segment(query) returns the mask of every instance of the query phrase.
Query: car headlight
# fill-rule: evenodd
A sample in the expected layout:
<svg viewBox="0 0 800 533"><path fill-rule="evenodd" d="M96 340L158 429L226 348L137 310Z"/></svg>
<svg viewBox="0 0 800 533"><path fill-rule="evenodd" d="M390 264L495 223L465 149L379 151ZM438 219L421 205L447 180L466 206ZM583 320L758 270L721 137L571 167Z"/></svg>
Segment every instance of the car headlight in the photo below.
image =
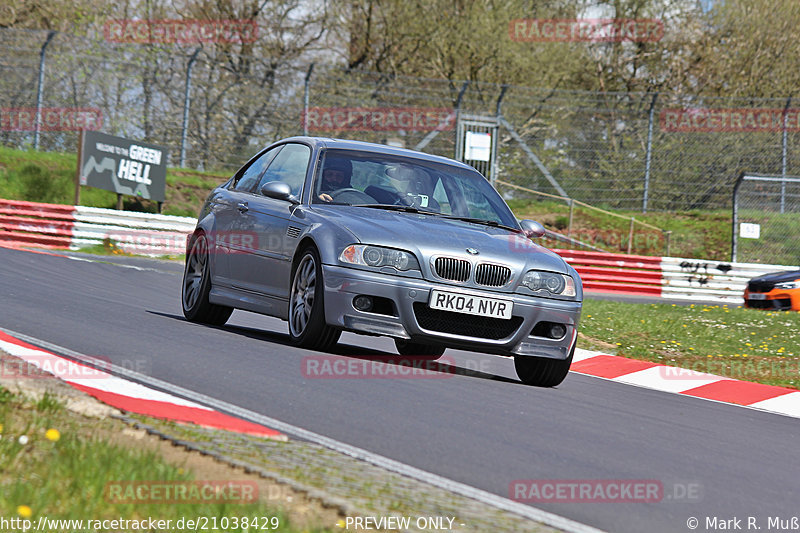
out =
<svg viewBox="0 0 800 533"><path fill-rule="evenodd" d="M576 296L576 290L574 280L569 276L563 274L541 271L531 270L524 275L521 282L522 285L535 292L546 291L551 294L556 295L572 297Z"/></svg>
<svg viewBox="0 0 800 533"><path fill-rule="evenodd" d="M800 280L795 280L795 281L779 283L775 285L776 288L784 290L788 290L800 288Z"/></svg>
<svg viewBox="0 0 800 533"><path fill-rule="evenodd" d="M385 266L390 266L400 271L415 270L420 270L419 264L416 258L412 253L400 250L369 245L358 244L354 244L346 247L340 255L339 260L344 263L363 266L378 268Z"/></svg>

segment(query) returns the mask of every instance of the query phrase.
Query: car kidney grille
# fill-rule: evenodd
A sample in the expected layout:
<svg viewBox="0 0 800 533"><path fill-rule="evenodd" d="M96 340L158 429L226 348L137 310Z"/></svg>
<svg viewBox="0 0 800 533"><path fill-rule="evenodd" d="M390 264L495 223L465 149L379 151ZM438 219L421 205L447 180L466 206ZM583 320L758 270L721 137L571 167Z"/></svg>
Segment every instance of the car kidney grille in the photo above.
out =
<svg viewBox="0 0 800 533"><path fill-rule="evenodd" d="M436 275L440 278L455 281L465 281L469 279L471 270L471 264L466 260L444 257L440 257L435 260L434 265Z"/></svg>
<svg viewBox="0 0 800 533"><path fill-rule="evenodd" d="M476 267L475 276L476 283L486 286L497 287L505 285L508 281L511 275L511 271L508 267L486 263L482 263Z"/></svg>
<svg viewBox="0 0 800 533"><path fill-rule="evenodd" d="M748 284L748 290L751 292L769 292L774 288L775 284L769 281L750 281Z"/></svg>
<svg viewBox="0 0 800 533"><path fill-rule="evenodd" d="M508 338L516 332L523 322L523 317L513 316L509 320L496 318L478 316L432 309L426 303L416 302L413 306L415 316L420 327L426 330L469 337L496 340Z"/></svg>

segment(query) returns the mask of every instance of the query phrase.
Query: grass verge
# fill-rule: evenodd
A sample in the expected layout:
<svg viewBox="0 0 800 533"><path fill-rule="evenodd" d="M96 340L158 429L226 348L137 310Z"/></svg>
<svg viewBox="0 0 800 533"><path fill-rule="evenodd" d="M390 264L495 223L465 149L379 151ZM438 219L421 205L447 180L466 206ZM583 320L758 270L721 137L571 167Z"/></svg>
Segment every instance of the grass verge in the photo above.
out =
<svg viewBox="0 0 800 533"><path fill-rule="evenodd" d="M740 307L694 305L682 306L667 304L640 304L593 300L585 300L583 309L579 347L614 352L618 355L743 380L798 389L800 385L800 313L759 311Z"/></svg>
<svg viewBox="0 0 800 533"><path fill-rule="evenodd" d="M124 425L119 421L91 419L65 409L56 397L46 394L34 401L0 386L0 517L18 519L17 525L22 529L21 520L28 520L34 525L45 519L44 530L94 531L111 528L122 532L149 528L132 522L153 519L172 522L165 530L177 530L178 521L202 517L209 531L246 531L245 522L258 524L258 530L303 531L327 531L331 529L314 525L301 528L293 525L282 510L266 504L262 496L251 503L242 503L242 498L230 490L226 493L203 488L206 482L196 480L193 471L167 461L158 453L132 438L124 438ZM179 493L183 486L189 495L200 496L190 503L180 496L168 497ZM221 480L237 487L254 486L231 479ZM127 520L107 526L100 526L97 521ZM147 489L147 498L141 498L142 491L142 485ZM71 524L59 523L55 520L73 520ZM118 496L133 496L133 501Z"/></svg>

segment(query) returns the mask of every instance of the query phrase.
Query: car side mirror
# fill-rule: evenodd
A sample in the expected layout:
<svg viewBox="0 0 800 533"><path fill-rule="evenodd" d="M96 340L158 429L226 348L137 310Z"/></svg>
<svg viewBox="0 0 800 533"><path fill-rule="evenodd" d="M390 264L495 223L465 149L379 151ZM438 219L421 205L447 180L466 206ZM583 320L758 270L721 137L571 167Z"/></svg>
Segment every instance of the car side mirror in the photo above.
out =
<svg viewBox="0 0 800 533"><path fill-rule="evenodd" d="M529 219L525 219L520 221L520 225L522 229L525 236L529 238L536 238L541 237L545 235L546 231L543 225L535 221Z"/></svg>
<svg viewBox="0 0 800 533"><path fill-rule="evenodd" d="M292 195L290 186L284 182L276 181L265 183L260 189L260 193L265 196L276 199L288 201L296 204L300 202Z"/></svg>

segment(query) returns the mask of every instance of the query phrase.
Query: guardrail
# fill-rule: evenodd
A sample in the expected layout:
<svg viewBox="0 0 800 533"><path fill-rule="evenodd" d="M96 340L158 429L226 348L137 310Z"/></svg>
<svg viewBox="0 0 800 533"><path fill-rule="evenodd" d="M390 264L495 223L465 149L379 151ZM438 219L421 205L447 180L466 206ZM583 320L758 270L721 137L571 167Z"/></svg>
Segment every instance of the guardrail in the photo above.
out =
<svg viewBox="0 0 800 533"><path fill-rule="evenodd" d="M612 292L661 296L662 292L662 257L629 255L588 251L557 249L555 251L577 270L583 281L584 289L589 291Z"/></svg>
<svg viewBox="0 0 800 533"><path fill-rule="evenodd" d="M18 201L0 199L0 245L15 247L32 247L76 250L84 247L102 244L108 239L125 252L152 256L175 255L185 252L186 236L194 229L196 222L195 218L120 211L80 206L69 206Z"/></svg>
<svg viewBox="0 0 800 533"><path fill-rule="evenodd" d="M649 295L673 299L698 300L741 305L744 301L743 296L748 280L767 273L788 270L799 270L800 266L747 263L740 263L684 258L640 256L621 254L568 250L554 250L577 270L587 291Z"/></svg>
<svg viewBox="0 0 800 533"><path fill-rule="evenodd" d="M196 222L194 218L121 211L88 207L35 203L0 199L0 246L73 249L100 244L109 238L125 252L152 256L184 254L187 235L193 231ZM579 272L587 291L636 294L676 299L698 299L738 305L743 303L743 292L749 279L771 272L800 269L796 266L737 263L681 258L643 256L580 250L555 249L559 254Z"/></svg>

